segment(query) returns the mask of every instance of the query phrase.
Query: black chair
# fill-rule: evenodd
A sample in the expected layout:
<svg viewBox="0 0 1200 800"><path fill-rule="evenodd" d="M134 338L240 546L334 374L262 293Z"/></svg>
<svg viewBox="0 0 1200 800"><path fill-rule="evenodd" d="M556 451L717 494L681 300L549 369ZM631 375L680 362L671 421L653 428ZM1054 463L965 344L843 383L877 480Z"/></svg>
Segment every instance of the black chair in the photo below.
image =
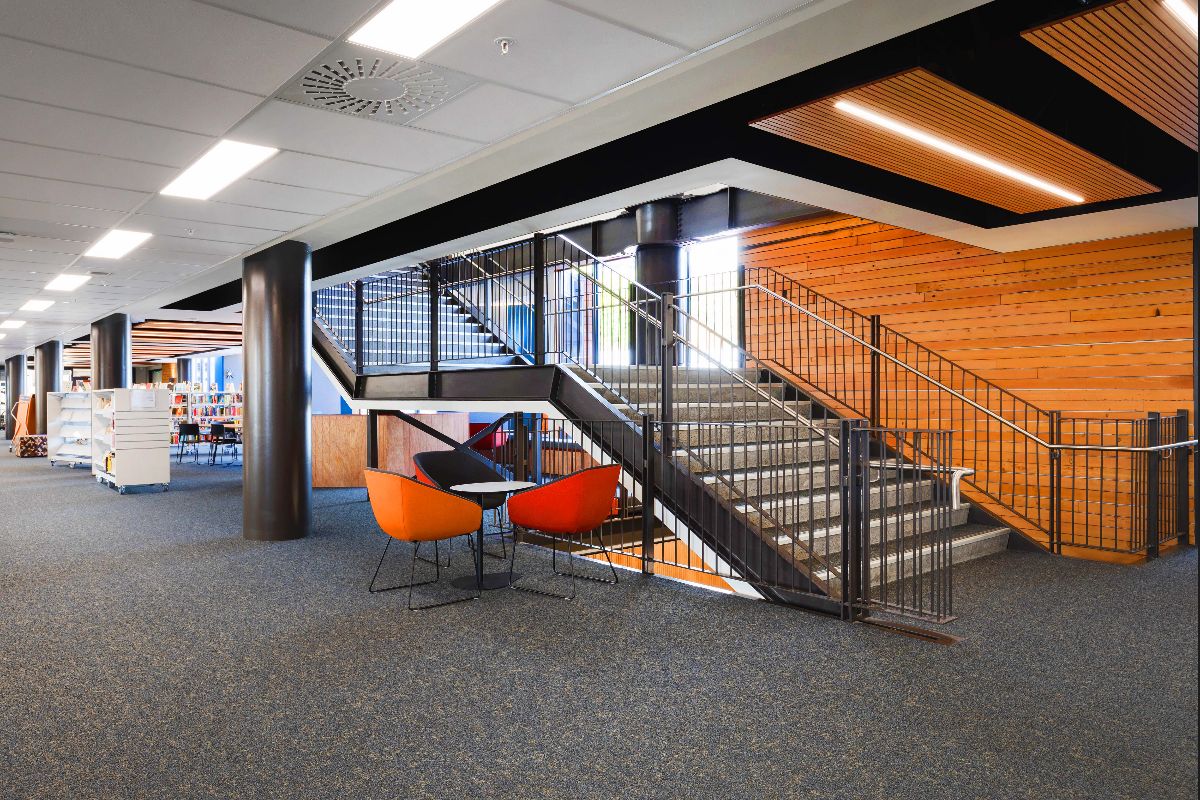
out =
<svg viewBox="0 0 1200 800"><path fill-rule="evenodd" d="M418 471L417 479L476 502L482 501L482 508L502 514L507 496L504 492L479 495L456 492L449 487L462 484L505 481L510 480L489 466L480 458L463 448L454 450L422 452L414 455L413 459ZM508 531L498 524L497 530L486 535L501 537L502 555L496 557L507 558L505 535Z"/></svg>
<svg viewBox="0 0 1200 800"><path fill-rule="evenodd" d="M181 463L188 445L192 445L193 459L193 463L199 463L199 445L202 441L200 433L200 426L196 423L180 423L178 433L178 442L179 446L178 463Z"/></svg>
<svg viewBox="0 0 1200 800"><path fill-rule="evenodd" d="M211 446L209 465L215 465L220 448L225 447L226 451L236 456L236 448L241 445L241 439L234 431L227 432L224 424L214 423L210 427L210 434L209 439ZM239 463L235 461L226 466L233 466Z"/></svg>

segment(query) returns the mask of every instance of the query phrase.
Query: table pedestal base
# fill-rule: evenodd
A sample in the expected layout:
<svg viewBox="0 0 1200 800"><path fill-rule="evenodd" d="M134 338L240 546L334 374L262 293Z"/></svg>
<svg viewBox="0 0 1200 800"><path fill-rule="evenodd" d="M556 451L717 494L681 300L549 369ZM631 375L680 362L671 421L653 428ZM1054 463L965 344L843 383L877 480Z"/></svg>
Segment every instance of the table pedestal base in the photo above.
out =
<svg viewBox="0 0 1200 800"><path fill-rule="evenodd" d="M488 573L483 576L482 585L482 590L491 590L509 587L509 577L507 572L500 573ZM471 590L475 588L476 580L474 575L452 579L451 585L466 590ZM513 573L513 581L519 580L522 576L518 573Z"/></svg>

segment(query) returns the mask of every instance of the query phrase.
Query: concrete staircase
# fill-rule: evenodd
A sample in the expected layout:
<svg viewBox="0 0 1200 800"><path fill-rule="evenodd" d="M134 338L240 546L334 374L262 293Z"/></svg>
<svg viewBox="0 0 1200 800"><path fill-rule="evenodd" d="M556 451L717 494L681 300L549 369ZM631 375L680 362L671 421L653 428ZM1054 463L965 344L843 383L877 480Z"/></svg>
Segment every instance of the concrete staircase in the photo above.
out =
<svg viewBox="0 0 1200 800"><path fill-rule="evenodd" d="M797 399L775 406L766 399L783 397L782 384L760 382L757 375L742 373L753 385L735 385L724 371L685 368L678 371L674 402L676 422L735 424L682 426L671 444L676 460L744 515L758 533L790 561L808 569L833 592L840 591L836 577L819 563L841 565L841 480L836 436L838 419L812 419L812 403ZM933 480L906 482L902 488L880 482L878 470L872 470L871 506L874 511L868 535L871 543L870 580L878 584L883 569L912 576L929 568L929 552L920 550L917 535L930 532L937 523L927 501L933 490ZM600 367L593 374L575 366L574 375L633 421L643 413L659 414L659 368ZM952 562L959 563L1006 549L1009 528L970 522L970 505L962 504L950 512Z"/></svg>

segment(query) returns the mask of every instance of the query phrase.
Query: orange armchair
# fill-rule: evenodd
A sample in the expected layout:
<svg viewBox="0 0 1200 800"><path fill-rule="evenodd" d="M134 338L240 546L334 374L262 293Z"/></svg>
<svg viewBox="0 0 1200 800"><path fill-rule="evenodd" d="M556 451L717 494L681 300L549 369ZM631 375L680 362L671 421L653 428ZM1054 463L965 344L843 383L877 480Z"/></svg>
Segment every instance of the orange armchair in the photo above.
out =
<svg viewBox="0 0 1200 800"><path fill-rule="evenodd" d="M408 477L376 469L366 469L366 480L369 499L377 522L389 538L369 587L371 594L403 588L408 588L407 607L411 610L431 608L480 597L478 584L474 595L415 607L411 604L413 586L423 586L439 581L441 567L438 541L476 532L482 522L482 508L477 504L458 495L427 485ZM413 543L409 583L379 588L375 584L392 542L397 540ZM415 583L416 564L421 543L434 542L435 578ZM451 549L446 566L450 565Z"/></svg>
<svg viewBox="0 0 1200 800"><path fill-rule="evenodd" d="M558 540L593 531L612 514L614 497L620 476L620 468L617 464L586 469L552 482L515 493L508 500L509 517L514 526L545 534L553 539L552 565L555 575L563 575L557 568ZM532 588L515 585L512 581L517 547L515 541L510 564L510 584L515 588L562 599L574 599L576 592L576 575L573 562L574 556L568 548L571 583L571 595L559 595ZM577 577L614 585L619 579L602 540L598 547L605 556L612 575L612 580L581 575Z"/></svg>

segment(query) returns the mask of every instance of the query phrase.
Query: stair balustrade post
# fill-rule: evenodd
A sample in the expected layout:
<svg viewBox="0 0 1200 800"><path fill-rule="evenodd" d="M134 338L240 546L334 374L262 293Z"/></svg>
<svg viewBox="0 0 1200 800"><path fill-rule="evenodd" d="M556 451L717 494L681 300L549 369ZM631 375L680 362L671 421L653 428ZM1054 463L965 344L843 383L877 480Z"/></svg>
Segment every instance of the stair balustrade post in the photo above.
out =
<svg viewBox="0 0 1200 800"><path fill-rule="evenodd" d="M657 491L655 476L654 442L653 437L654 432L653 417L643 413L641 423L643 446L642 493L642 549L641 570L644 575L654 575L655 544L654 539L655 526L654 501Z"/></svg>
<svg viewBox="0 0 1200 800"><path fill-rule="evenodd" d="M881 358L879 350L881 343L881 324L879 315L871 315L869 319L870 325L870 342L872 349L870 355L870 383L869 422L872 427L880 427L880 418Z"/></svg>
<svg viewBox="0 0 1200 800"><path fill-rule="evenodd" d="M674 295L668 292L662 294L660 305L661 340L660 345L660 418L663 432L662 445L664 455L668 457L672 451L673 429L674 418L673 411L673 396L675 357L675 318ZM651 325L643 325L647 331L653 330Z"/></svg>
<svg viewBox="0 0 1200 800"><path fill-rule="evenodd" d="M430 371L435 372L439 370L439 335L440 285L440 265L436 264L430 266L428 273L429 306L430 314L429 341L429 355Z"/></svg>
<svg viewBox="0 0 1200 800"><path fill-rule="evenodd" d="M1157 451L1151 451L1143 454L1147 458L1146 481L1147 490L1146 507L1146 558L1157 558L1159 554L1159 536L1160 470L1162 455ZM1160 416L1158 412L1149 412L1147 420L1147 447L1154 448L1161 444Z"/></svg>
<svg viewBox="0 0 1200 800"><path fill-rule="evenodd" d="M533 315L533 356L535 365L544 365L546 361L547 338L546 333L546 287L545 234L535 233L533 240L533 298L534 302Z"/></svg>
<svg viewBox="0 0 1200 800"><path fill-rule="evenodd" d="M841 619L851 622L865 614L860 608L860 602L864 601L862 581L862 540L864 528L864 516L859 508L864 488L863 461L862 445L859 432L863 424L862 420L841 419L839 423L838 439L841 539L840 557L841 593Z"/></svg>
<svg viewBox="0 0 1200 800"><path fill-rule="evenodd" d="M1189 495L1189 468L1191 461L1188 447L1178 447L1174 452L1175 459L1176 495L1176 514L1178 541L1181 545L1190 545L1190 527L1189 510L1191 505ZM1177 410L1175 442L1183 442L1189 438L1189 409Z"/></svg>
<svg viewBox="0 0 1200 800"><path fill-rule="evenodd" d="M365 346L365 321L364 282L360 280L355 280L354 286L354 366L356 375L361 375L363 371Z"/></svg>
<svg viewBox="0 0 1200 800"><path fill-rule="evenodd" d="M526 481L526 466L527 444L526 437L525 416L524 412L516 412L514 416L513 440L514 446L514 471L513 480L518 481Z"/></svg>
<svg viewBox="0 0 1200 800"><path fill-rule="evenodd" d="M1056 447L1062 443L1062 415L1060 411L1049 411L1049 442L1052 446L1049 451L1050 483L1050 501L1048 535L1048 550L1052 553L1062 554L1061 510L1062 506L1062 470L1063 451Z"/></svg>

